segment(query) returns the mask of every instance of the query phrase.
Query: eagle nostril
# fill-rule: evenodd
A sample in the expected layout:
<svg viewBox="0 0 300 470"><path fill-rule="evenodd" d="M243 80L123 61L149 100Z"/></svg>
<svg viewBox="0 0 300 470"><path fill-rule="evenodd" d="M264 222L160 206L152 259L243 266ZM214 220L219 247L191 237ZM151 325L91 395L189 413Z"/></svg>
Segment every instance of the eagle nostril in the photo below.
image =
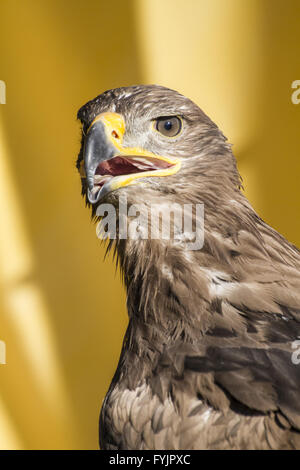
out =
<svg viewBox="0 0 300 470"><path fill-rule="evenodd" d="M112 135L115 139L119 139L119 137L118 133L114 130L112 131Z"/></svg>

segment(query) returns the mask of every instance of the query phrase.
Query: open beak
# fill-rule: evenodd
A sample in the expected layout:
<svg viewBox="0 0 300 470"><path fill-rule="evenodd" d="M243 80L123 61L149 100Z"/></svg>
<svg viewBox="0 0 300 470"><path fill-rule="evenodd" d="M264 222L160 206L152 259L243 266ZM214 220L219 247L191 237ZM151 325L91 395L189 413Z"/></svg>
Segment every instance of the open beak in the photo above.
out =
<svg viewBox="0 0 300 470"><path fill-rule="evenodd" d="M107 112L99 115L95 118L88 130L84 146L82 167L80 169L81 177L86 178L88 199L91 204L95 204L104 196L110 192L125 186L135 184L139 178L158 176L167 176L175 173L179 170L181 165L180 160L155 154L137 147L131 148L122 146L122 142L125 131L125 125L123 117L119 114Z"/></svg>

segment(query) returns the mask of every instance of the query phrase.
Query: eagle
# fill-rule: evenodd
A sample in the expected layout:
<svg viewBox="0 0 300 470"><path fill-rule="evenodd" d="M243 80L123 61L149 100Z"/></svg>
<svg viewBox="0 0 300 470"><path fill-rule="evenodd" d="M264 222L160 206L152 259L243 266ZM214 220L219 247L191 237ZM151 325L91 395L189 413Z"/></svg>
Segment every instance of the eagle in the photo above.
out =
<svg viewBox="0 0 300 470"><path fill-rule="evenodd" d="M112 249L122 274L127 293L128 324L118 365L102 407L100 417L100 448L108 450L287 449L300 449L300 251L259 217L246 198L231 146L217 125L192 101L176 91L157 85L138 85L105 91L82 107L77 114L82 126L82 139L77 164L81 179L82 193L94 219L104 221L106 212L111 206L115 211L117 230L107 230L107 250ZM125 236L121 230L120 201L124 198L129 207L142 207L147 210L147 217L136 222L135 236ZM145 234L146 221L152 230L154 224L148 215L160 211L160 227L164 217L169 217L169 206L177 208L170 218L174 225L168 236ZM180 229L176 210L192 206L191 221L202 233L203 237L195 248L191 241L197 231ZM134 219L132 210L122 214L122 224L128 227Z"/></svg>

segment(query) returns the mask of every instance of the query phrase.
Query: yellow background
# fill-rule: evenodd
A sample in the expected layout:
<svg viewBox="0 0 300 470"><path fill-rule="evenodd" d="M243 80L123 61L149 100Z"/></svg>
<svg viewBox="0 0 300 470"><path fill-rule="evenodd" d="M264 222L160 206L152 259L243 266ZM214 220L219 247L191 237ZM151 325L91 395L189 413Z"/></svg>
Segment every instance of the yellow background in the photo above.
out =
<svg viewBox="0 0 300 470"><path fill-rule="evenodd" d="M300 245L299 203L300 107L291 103L291 83L299 78L300 0L124 0L112 2L97 0L0 0L0 79L7 83L6 105L0 105L0 339L6 342L7 365L0 365L0 448L38 449L43 448L97 448L99 409L116 365L126 324L125 295L111 259L103 260L104 253L80 196L80 182L74 166L81 138L75 113L81 105L106 89L139 83L158 83L178 90L195 100L223 130L232 143L244 181L247 195L261 216L294 243Z"/></svg>

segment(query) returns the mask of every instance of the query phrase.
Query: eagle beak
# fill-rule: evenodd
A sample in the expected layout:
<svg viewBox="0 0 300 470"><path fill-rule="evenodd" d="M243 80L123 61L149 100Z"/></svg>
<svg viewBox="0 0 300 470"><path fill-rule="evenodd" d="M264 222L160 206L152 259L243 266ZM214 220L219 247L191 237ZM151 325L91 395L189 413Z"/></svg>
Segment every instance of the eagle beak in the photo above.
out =
<svg viewBox="0 0 300 470"><path fill-rule="evenodd" d="M122 143L125 130L125 123L123 117L116 113L105 112L99 115L95 118L88 130L84 145L83 156L84 171L81 167L81 174L82 178L86 178L87 184L87 196L90 203L95 204L104 196L110 192L125 186L135 184L137 179L142 178L156 176L165 176L173 174L179 170L181 163L178 159L157 155L146 150L136 147L123 147Z"/></svg>
<svg viewBox="0 0 300 470"><path fill-rule="evenodd" d="M96 192L95 189L95 175L97 169L101 163L110 159L117 154L116 149L110 141L107 138L105 130L105 126L102 120L98 120L93 122L88 131L87 137L85 141L84 150L84 165L88 191L88 199L91 204L96 203L100 198L100 190Z"/></svg>

